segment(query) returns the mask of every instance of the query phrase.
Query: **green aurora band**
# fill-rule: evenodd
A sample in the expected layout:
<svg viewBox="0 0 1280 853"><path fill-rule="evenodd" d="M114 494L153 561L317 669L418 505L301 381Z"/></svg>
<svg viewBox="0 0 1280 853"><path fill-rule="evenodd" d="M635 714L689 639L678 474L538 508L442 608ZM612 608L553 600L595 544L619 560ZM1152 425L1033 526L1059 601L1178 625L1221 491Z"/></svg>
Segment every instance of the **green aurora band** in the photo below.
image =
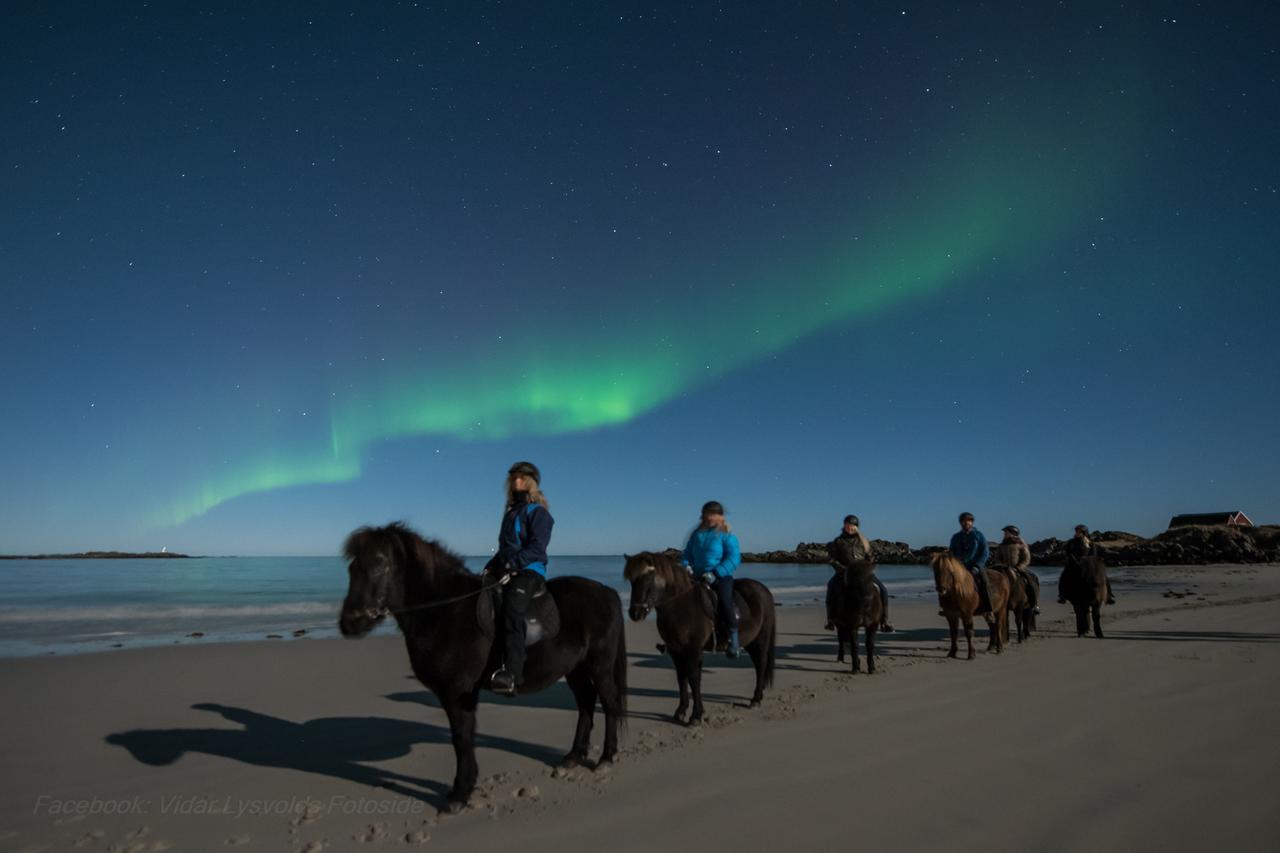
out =
<svg viewBox="0 0 1280 853"><path fill-rule="evenodd" d="M1045 251L1096 218L1101 197L1114 198L1124 162L1119 137L1135 125L1132 116L1116 121L1096 120L1086 132L1077 124L1067 129L1046 121L1038 141L1021 124L1006 133L989 126L984 146L975 133L965 134L967 155L950 148L911 181L875 194L896 201L876 206L874 220L843 228L781 269L731 277L734 284L702 289L720 299L726 322L717 329L694 328L681 311L666 311L651 302L622 309L627 322L607 331L575 328L561 318L540 318L538 340L511 341L522 355L523 375L511 375L509 362L461 356L456 362L360 379L356 393L332 399L327 443L304 450L267 454L230 465L152 518L155 525L178 525L238 496L292 486L345 482L361 476L361 455L374 443L397 437L437 435L464 440L495 440L515 435L548 436L626 423L690 390L785 349L828 327L862 319L960 283L984 260L1010 251Z"/></svg>

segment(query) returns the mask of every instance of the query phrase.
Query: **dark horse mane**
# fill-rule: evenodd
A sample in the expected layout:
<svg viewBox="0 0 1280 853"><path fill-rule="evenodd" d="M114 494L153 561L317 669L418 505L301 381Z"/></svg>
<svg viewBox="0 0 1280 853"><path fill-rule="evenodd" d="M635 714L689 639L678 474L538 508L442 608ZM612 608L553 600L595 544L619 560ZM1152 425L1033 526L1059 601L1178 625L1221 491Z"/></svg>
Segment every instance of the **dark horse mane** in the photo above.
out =
<svg viewBox="0 0 1280 853"><path fill-rule="evenodd" d="M435 540L425 539L403 521L396 521L381 527L362 526L351 533L344 542L343 553L350 562L371 549L385 546L400 560L419 569L426 578L432 580L461 575L477 577L466 568L464 559Z"/></svg>
<svg viewBox="0 0 1280 853"><path fill-rule="evenodd" d="M624 571L624 579L629 582L633 581L642 573L642 569L651 564L658 573L664 580L669 582L675 579L678 573L678 566L675 559L665 552L644 551L626 557L627 561Z"/></svg>

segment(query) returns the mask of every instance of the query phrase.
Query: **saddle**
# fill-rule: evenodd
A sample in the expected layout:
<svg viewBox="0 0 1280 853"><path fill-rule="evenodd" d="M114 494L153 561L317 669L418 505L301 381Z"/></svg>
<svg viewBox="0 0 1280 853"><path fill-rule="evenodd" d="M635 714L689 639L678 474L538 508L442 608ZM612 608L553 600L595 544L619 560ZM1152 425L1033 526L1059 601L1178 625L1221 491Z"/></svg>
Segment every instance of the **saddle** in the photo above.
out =
<svg viewBox="0 0 1280 853"><path fill-rule="evenodd" d="M698 599L705 617L713 620L713 631L703 651L723 651L727 649L730 630L719 617L716 597L712 590L700 583ZM746 606L745 600L735 589L734 596L734 612L740 624L741 615Z"/></svg>
<svg viewBox="0 0 1280 853"><path fill-rule="evenodd" d="M553 638L558 635L560 628L560 614L554 598L544 585L533 597L526 615L526 647L532 646L544 639ZM496 616L501 611L503 586L498 586L477 597L477 618L482 634L490 640L496 636Z"/></svg>

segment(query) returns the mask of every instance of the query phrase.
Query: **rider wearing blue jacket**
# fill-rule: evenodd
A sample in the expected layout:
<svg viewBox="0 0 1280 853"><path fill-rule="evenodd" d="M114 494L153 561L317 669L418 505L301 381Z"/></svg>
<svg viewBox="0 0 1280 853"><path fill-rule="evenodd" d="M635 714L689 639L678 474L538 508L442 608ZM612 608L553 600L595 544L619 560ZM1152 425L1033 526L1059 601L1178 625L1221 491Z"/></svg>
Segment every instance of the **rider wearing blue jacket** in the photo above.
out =
<svg viewBox="0 0 1280 853"><path fill-rule="evenodd" d="M716 597L720 622L729 628L730 634L727 652L728 657L737 657L740 653L738 618L733 601L733 573L742 560L738 541L725 520L723 507L719 502L709 501L702 507L700 524L692 533L682 554L682 563L700 580L711 588Z"/></svg>
<svg viewBox="0 0 1280 853"><path fill-rule="evenodd" d="M964 512L959 515L960 530L952 536L949 550L972 574L977 584L980 595L979 613L990 609L990 598L983 570L990 558L990 551L986 537L974 527L974 515L969 512Z"/></svg>
<svg viewBox="0 0 1280 853"><path fill-rule="evenodd" d="M554 522L540 488L540 471L531 462L518 462L509 469L507 483L507 504L500 531L498 551L484 571L500 575L509 574L510 578L503 587L501 620L505 653L502 666L491 675L490 688L498 693L513 697L522 683L526 649L527 612L533 597L544 588L548 560L547 551Z"/></svg>

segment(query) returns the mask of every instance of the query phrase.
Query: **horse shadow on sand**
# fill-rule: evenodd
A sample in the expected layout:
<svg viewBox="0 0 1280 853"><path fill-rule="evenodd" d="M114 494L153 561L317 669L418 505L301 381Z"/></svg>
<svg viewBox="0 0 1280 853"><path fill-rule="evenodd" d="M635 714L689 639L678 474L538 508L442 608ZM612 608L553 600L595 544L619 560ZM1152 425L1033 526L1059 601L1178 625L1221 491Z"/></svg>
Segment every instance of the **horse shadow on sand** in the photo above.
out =
<svg viewBox="0 0 1280 853"><path fill-rule="evenodd" d="M363 716L319 718L300 723L246 709L211 703L198 703L192 708L220 714L223 719L242 725L240 729L217 728L134 730L107 735L105 742L127 749L136 760L151 766L169 766L188 753L215 755L256 766L296 770L381 788L443 809L449 789L447 783L411 776L368 764L407 756L415 744L451 745L449 727L401 719ZM547 746L479 732L476 746L502 750L549 764L558 762L562 753Z"/></svg>
<svg viewBox="0 0 1280 853"><path fill-rule="evenodd" d="M841 672L846 665L834 663L837 649L835 632L779 633L779 643L777 647L778 669L805 672ZM890 633L877 633L876 638L876 658L913 657L935 645L949 643L949 629L945 624L937 628L897 629ZM860 654L865 652L865 634L860 631L858 637ZM984 621L980 627L979 634L987 629ZM795 639L784 642L783 637ZM820 664L817 669L809 664Z"/></svg>

